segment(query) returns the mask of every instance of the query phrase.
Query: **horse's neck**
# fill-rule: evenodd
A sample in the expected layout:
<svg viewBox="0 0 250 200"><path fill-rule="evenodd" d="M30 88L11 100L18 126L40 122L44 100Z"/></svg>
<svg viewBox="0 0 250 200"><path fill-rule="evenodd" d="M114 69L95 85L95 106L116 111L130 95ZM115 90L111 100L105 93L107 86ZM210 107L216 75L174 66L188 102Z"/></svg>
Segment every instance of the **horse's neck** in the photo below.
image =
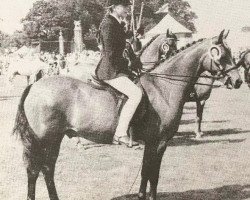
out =
<svg viewBox="0 0 250 200"><path fill-rule="evenodd" d="M197 76L200 66L200 60L207 50L207 44L198 44L194 46L189 48L166 61L162 63L151 72L154 78L150 87L157 88L155 91L159 91L159 94L163 99L172 101L174 99L180 99L179 103L183 103L184 101L183 97L185 96L189 89L197 80ZM180 106L183 104L179 104Z"/></svg>
<svg viewBox="0 0 250 200"><path fill-rule="evenodd" d="M152 41L152 43L148 44L145 45L148 47L144 48L146 47L142 48L144 49L142 53L141 54L140 58L142 62L156 62L158 60L159 46L162 42L164 38L163 36L159 36Z"/></svg>
<svg viewBox="0 0 250 200"><path fill-rule="evenodd" d="M189 76L185 79L186 81L184 82L191 81L192 77L197 76L197 74L200 69L200 61L208 49L209 41L201 43L200 43L190 47L167 60L159 64L152 72L153 73L166 74L174 76L175 75L182 76Z"/></svg>

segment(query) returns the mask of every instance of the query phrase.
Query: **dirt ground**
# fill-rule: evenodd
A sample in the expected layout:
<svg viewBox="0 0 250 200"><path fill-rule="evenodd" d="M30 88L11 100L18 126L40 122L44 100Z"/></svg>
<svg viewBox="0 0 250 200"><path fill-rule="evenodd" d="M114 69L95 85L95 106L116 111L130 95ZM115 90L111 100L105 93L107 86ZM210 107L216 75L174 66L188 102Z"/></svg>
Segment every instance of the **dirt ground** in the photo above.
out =
<svg viewBox="0 0 250 200"><path fill-rule="evenodd" d="M202 128L205 134L202 139L196 140L193 133L196 108L194 103L186 104L181 124L179 131L170 143L164 155L162 164L158 189L158 200L241 200L250 199L250 102L250 90L245 84L238 90L228 90L224 88L214 89L205 107ZM127 149L129 148L110 145L105 145L101 147L93 147L86 150L76 146L76 140L65 137L62 144L56 168L55 179L60 200L137 200L136 195L139 189L140 181L140 175L137 177L141 165L143 150ZM25 82L24 78L17 78L13 89L8 89L0 77L0 132L1 136L0 143L0 200L15 200L26 199L27 184L25 171L22 160L22 144L10 134L13 124L18 102ZM44 180L41 174L37 183L37 200L48 200L48 195ZM135 182L129 194L131 186L135 180Z"/></svg>

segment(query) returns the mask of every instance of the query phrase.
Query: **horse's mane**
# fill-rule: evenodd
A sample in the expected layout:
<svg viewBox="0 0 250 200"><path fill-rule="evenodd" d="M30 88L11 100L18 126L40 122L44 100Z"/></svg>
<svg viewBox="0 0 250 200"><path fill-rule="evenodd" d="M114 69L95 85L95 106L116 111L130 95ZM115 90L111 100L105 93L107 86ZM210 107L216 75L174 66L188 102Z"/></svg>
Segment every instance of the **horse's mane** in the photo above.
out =
<svg viewBox="0 0 250 200"><path fill-rule="evenodd" d="M176 51L170 54L170 56L166 59L162 59L158 60L155 64L148 72L150 72L160 65L162 63L167 60L169 60L173 58L174 56L178 55L185 50L205 40L207 38L203 38L201 39L200 39L191 43L189 43L186 45L182 47Z"/></svg>
<svg viewBox="0 0 250 200"><path fill-rule="evenodd" d="M139 58L140 57L147 47L155 40L156 40L156 38L161 34L157 34L157 35L151 38L149 42L146 43L138 53Z"/></svg>

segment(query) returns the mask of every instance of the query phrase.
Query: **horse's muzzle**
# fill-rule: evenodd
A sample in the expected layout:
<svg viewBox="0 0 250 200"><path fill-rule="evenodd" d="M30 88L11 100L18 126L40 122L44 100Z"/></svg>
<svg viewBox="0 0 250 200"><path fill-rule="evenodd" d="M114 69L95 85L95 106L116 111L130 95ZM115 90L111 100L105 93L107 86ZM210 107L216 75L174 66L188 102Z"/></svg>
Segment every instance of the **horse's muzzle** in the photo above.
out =
<svg viewBox="0 0 250 200"><path fill-rule="evenodd" d="M241 85L243 82L241 79L237 79L234 86L235 89L239 89Z"/></svg>
<svg viewBox="0 0 250 200"><path fill-rule="evenodd" d="M232 88L237 89L239 89L241 85L243 82L241 79L237 79L233 84L232 78L229 76L228 76L224 84L227 86L227 89L234 89Z"/></svg>

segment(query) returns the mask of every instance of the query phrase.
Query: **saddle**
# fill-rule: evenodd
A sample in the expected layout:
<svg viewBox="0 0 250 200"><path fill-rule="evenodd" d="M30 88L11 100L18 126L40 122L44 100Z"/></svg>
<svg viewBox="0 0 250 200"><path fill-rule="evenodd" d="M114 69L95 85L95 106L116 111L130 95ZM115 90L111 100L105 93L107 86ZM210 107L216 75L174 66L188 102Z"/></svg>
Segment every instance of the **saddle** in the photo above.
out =
<svg viewBox="0 0 250 200"><path fill-rule="evenodd" d="M97 78L99 77L92 75L92 79L88 79L88 84L92 85L90 86L98 90L105 90L109 92L116 98L117 98L117 107L119 110L123 107L122 106L125 102L126 99L127 101L127 96L117 90L108 84L103 81Z"/></svg>
<svg viewBox="0 0 250 200"><path fill-rule="evenodd" d="M112 91L115 91L116 95L120 95L118 96L124 95L125 97L125 95L121 93L117 90L108 84L106 83L102 80L98 79L98 77L94 75L90 76L93 78L89 79L88 80L88 84L89 84L94 88L100 90L109 90L109 92L111 88ZM136 78L132 80L136 85L139 81L139 77ZM140 87L142 87L141 84Z"/></svg>

